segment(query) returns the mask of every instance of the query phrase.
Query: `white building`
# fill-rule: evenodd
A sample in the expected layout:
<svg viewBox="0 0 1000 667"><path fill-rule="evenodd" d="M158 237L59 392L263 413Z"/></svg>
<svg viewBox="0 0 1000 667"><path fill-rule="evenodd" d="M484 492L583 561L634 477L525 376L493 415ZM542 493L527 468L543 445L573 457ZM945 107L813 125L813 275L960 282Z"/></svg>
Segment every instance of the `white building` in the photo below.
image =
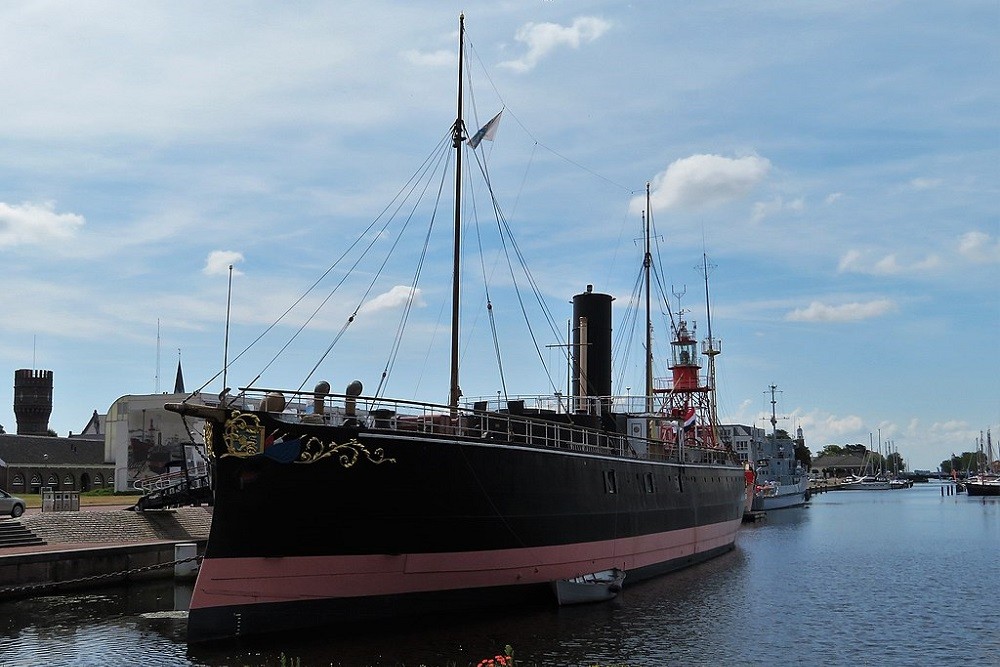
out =
<svg viewBox="0 0 1000 667"><path fill-rule="evenodd" d="M743 425L728 424L718 426L721 442L728 442L733 448L742 463L748 463L752 458L756 459L767 437L765 430L761 428Z"/></svg>
<svg viewBox="0 0 1000 667"><path fill-rule="evenodd" d="M219 405L218 397L197 393L191 394L185 392L170 394L130 395L122 396L111 405L105 419L105 461L115 463L115 491L131 491L136 480L161 474L178 467L185 456L185 445L197 445L204 455L203 420L187 418L165 409L165 404L185 401L202 405Z"/></svg>

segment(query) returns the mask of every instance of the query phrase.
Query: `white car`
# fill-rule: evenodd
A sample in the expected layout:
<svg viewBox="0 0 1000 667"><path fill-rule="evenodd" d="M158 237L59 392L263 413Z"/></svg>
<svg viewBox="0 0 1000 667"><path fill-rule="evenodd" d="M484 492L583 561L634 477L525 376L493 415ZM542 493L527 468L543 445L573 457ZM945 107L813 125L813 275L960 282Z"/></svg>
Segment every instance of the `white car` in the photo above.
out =
<svg viewBox="0 0 1000 667"><path fill-rule="evenodd" d="M11 495L0 488L0 515L4 515L8 514L14 518L18 518L24 513L26 505L23 499Z"/></svg>

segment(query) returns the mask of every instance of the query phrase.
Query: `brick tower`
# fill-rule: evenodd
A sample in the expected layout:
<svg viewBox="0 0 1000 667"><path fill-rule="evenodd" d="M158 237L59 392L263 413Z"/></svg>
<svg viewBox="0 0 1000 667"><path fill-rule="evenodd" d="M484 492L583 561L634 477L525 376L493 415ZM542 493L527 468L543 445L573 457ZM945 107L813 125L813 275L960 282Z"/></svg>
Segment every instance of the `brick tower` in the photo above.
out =
<svg viewBox="0 0 1000 667"><path fill-rule="evenodd" d="M20 369L15 371L14 398L14 411L17 423L17 435L48 435L48 421L52 410L53 372L49 370Z"/></svg>

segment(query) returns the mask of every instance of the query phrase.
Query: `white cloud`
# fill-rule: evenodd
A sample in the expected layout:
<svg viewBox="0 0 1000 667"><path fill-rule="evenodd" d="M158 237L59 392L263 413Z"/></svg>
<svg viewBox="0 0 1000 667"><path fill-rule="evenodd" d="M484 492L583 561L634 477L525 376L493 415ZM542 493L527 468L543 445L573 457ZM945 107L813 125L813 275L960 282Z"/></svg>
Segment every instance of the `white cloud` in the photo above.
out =
<svg viewBox="0 0 1000 667"><path fill-rule="evenodd" d="M413 300L415 306L420 307L425 305L421 297L422 291L418 288L413 290L408 286L398 285L393 287L388 291L376 296L368 301L361 307L360 312L367 314L371 314L379 311L392 309L404 305L411 297L411 291Z"/></svg>
<svg viewBox="0 0 1000 667"><path fill-rule="evenodd" d="M781 196L773 198L770 202L758 202L754 204L752 219L755 223L781 212L782 210L797 212L804 210L804 199L799 198L786 203Z"/></svg>
<svg viewBox="0 0 1000 667"><path fill-rule="evenodd" d="M942 183L942 179L928 178L918 177L910 181L909 186L916 190L926 190L938 188Z"/></svg>
<svg viewBox="0 0 1000 667"><path fill-rule="evenodd" d="M11 205L0 202L0 247L22 245L40 245L67 240L73 238L77 230L85 224L84 217L76 214L55 212L55 205L51 202L36 204L26 202L20 205Z"/></svg>
<svg viewBox="0 0 1000 667"><path fill-rule="evenodd" d="M812 302L807 308L794 310L786 315L785 319L791 321L820 322L853 322L882 316L897 309L894 302L888 299L880 299L862 303L850 303L838 305L829 305L816 301Z"/></svg>
<svg viewBox="0 0 1000 667"><path fill-rule="evenodd" d="M519 59L502 62L499 66L521 72L531 70L541 59L560 46L579 47L581 43L591 42L602 36L612 26L609 22L597 17L579 17L568 27L552 23L527 23L516 32L515 39L526 44L528 48L527 53Z"/></svg>
<svg viewBox="0 0 1000 667"><path fill-rule="evenodd" d="M942 259L936 254L929 254L922 259L902 263L894 252L878 258L873 258L871 252L851 249L843 255L838 265L838 273L858 273L872 275L891 275L910 274L924 272L939 268L942 264Z"/></svg>
<svg viewBox="0 0 1000 667"><path fill-rule="evenodd" d="M423 52L415 50L408 50L402 53L404 59L413 64L418 65L437 67L450 66L455 65L457 57L455 51L444 50L440 50L433 52Z"/></svg>
<svg viewBox="0 0 1000 667"><path fill-rule="evenodd" d="M843 197L843 193L839 192L831 193L825 198L825 202L828 206L832 204Z"/></svg>
<svg viewBox="0 0 1000 667"><path fill-rule="evenodd" d="M691 208L721 204L744 196L766 177L772 164L766 159L754 156L733 159L711 154L700 154L677 160L652 180L650 199L653 211L682 207ZM641 210L645 205L644 196L633 199L632 204L633 211Z"/></svg>
<svg viewBox="0 0 1000 667"><path fill-rule="evenodd" d="M207 258L205 266L201 271L206 275L227 275L230 267L245 260L242 253L234 251L217 250L211 252ZM234 268L233 275L242 275L242 272Z"/></svg>
<svg viewBox="0 0 1000 667"><path fill-rule="evenodd" d="M963 234L958 240L958 250L961 255L976 263L993 263L1000 262L1000 241L983 232L974 231Z"/></svg>

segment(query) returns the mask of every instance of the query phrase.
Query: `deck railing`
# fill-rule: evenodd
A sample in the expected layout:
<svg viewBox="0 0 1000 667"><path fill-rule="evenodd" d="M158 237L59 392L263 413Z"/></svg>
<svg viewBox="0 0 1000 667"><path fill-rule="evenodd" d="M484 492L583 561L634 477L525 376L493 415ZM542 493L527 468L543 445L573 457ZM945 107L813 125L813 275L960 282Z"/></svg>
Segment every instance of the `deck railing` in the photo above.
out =
<svg viewBox="0 0 1000 667"><path fill-rule="evenodd" d="M281 393L286 401L284 410L274 415L282 421L337 425L355 422L372 429L395 431L399 433L446 435L469 439L493 440L532 447L569 450L589 454L692 464L717 464L734 461L729 450L687 444L682 446L653 439L605 430L601 424L613 419L610 409L641 408L646 397L589 397L584 401L558 396L525 396L509 397L505 400L492 399L472 400L457 408L436 404L387 398L329 394L317 397L313 392L292 392L246 387L235 399L233 406L258 411L268 394ZM651 421L659 418L655 415L645 415Z"/></svg>

